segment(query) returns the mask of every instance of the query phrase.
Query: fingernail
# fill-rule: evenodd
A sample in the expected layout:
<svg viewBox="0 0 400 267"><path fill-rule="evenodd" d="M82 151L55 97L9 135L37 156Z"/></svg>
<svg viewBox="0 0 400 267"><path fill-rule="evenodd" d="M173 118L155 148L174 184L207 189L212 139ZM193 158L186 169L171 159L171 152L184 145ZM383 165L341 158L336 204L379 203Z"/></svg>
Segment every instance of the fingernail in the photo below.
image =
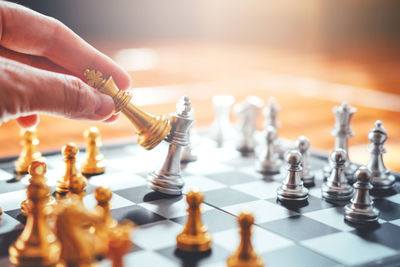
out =
<svg viewBox="0 0 400 267"><path fill-rule="evenodd" d="M111 97L107 95L99 93L97 94L96 95L96 99L95 114L99 116L105 116L110 115L113 113L114 107L114 103Z"/></svg>

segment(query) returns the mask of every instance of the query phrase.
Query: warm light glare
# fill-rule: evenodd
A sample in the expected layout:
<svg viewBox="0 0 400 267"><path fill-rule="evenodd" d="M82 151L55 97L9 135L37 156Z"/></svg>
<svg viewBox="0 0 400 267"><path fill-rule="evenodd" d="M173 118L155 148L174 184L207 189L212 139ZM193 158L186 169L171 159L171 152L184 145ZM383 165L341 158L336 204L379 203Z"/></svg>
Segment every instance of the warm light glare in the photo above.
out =
<svg viewBox="0 0 400 267"><path fill-rule="evenodd" d="M146 48L130 48L128 49L122 49L116 52L114 59L121 66L128 71L142 71L154 69L157 65L158 61L156 53L152 49Z"/></svg>

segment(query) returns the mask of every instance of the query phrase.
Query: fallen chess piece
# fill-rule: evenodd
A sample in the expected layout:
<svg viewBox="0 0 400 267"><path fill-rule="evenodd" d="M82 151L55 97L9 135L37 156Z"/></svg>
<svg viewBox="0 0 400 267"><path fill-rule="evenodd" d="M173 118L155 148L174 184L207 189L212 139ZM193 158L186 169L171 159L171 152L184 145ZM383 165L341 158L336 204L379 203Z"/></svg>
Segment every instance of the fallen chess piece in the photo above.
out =
<svg viewBox="0 0 400 267"><path fill-rule="evenodd" d="M97 127L92 127L84 132L84 136L87 142L87 147L85 157L81 167L81 172L86 175L92 175L101 174L105 172L105 168L106 166L103 154L100 151L101 142L100 135L99 131Z"/></svg>
<svg viewBox="0 0 400 267"><path fill-rule="evenodd" d="M23 174L28 172L29 165L35 160L42 159L42 154L38 151L37 147L39 143L39 139L37 137L37 129L31 129L29 130L21 130L21 139L22 150L18 158L14 164L15 168L15 172L18 173Z"/></svg>

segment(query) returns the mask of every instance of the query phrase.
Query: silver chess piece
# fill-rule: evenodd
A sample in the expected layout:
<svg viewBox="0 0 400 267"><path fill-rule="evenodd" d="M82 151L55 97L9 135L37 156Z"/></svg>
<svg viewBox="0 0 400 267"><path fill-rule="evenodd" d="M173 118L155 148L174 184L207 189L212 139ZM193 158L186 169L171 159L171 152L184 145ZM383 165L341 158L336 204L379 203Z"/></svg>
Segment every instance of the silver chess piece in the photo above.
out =
<svg viewBox="0 0 400 267"><path fill-rule="evenodd" d="M164 162L158 170L153 172L148 175L148 186L152 189L159 192L171 195L181 195L184 184L184 181L181 176L181 165L180 163L182 147L187 146L189 142L187 133L193 123L193 119L191 119L191 106L189 97L185 96L178 104L176 113L171 115L171 119L172 127L170 132L164 140L169 143L168 153Z"/></svg>
<svg viewBox="0 0 400 267"><path fill-rule="evenodd" d="M359 224L375 223L378 220L379 212L373 205L373 201L371 200L369 192L373 187L370 182L371 180L371 174L367 167L361 166L355 173L356 182L353 186L355 190L355 193L349 204L345 206L344 210L345 214L345 220L352 223Z"/></svg>
<svg viewBox="0 0 400 267"><path fill-rule="evenodd" d="M329 158L332 171L330 175L327 179L322 185L321 189L322 197L325 199L335 201L343 201L350 200L352 196L354 191L352 186L347 183L347 179L344 173L344 168L347 158L346 152L342 149L338 148L330 154L330 158Z"/></svg>
<svg viewBox="0 0 400 267"><path fill-rule="evenodd" d="M215 112L215 118L213 123L211 127L211 137L216 143L218 147L222 147L224 142L229 138L231 130L230 118L230 114L232 103L233 105L235 98L231 95L215 95L212 100Z"/></svg>
<svg viewBox="0 0 400 267"><path fill-rule="evenodd" d="M238 136L237 150L241 152L244 155L250 154L254 153L255 144L254 135L257 129L257 123L259 115L259 111L263 104L263 100L256 96L248 96L244 101L235 105L233 109L234 113L237 118Z"/></svg>
<svg viewBox="0 0 400 267"><path fill-rule="evenodd" d="M374 127L369 131L368 136L370 143L368 150L370 152L371 156L367 166L372 175L372 180L371 182L375 189L392 189L396 179L392 173L385 167L383 160L382 154L386 152L386 150L383 145L387 139L387 133L380 120L377 120Z"/></svg>
<svg viewBox="0 0 400 267"><path fill-rule="evenodd" d="M193 162L197 160L197 156L193 151L192 142L193 130L193 126L192 126L187 133L188 139L188 145L184 147L183 147L181 155L181 161L182 163L186 163ZM192 110L191 119L195 120L194 119L193 113L193 108Z"/></svg>
<svg viewBox="0 0 400 267"><path fill-rule="evenodd" d="M266 141L266 146L264 151L260 156L257 162L256 163L256 170L261 173L270 174L272 174L279 173L282 165L282 162L279 157L274 148L275 141L277 137L276 134L276 130L277 129L272 126L268 126L264 132Z"/></svg>
<svg viewBox="0 0 400 267"><path fill-rule="evenodd" d="M314 181L315 177L314 173L311 168L308 161L309 153L310 142L308 138L304 136L301 136L296 140L295 145L298 151L301 153L302 157L302 162L301 167L302 165L302 170L300 174L302 180L305 185L314 185Z"/></svg>
<svg viewBox="0 0 400 267"><path fill-rule="evenodd" d="M348 143L348 138L354 136L354 132L350 129L350 121L352 117L357 110L349 105L348 103L344 102L339 106L334 106L333 110L335 117L335 124L334 128L330 133L335 137L335 141L334 150L338 148L342 149L346 152L347 156L346 164L344 170L345 174L347 177L350 183L354 182L354 173L358 167L351 163L349 156ZM329 165L325 170L325 176L329 176L331 172Z"/></svg>
<svg viewBox="0 0 400 267"><path fill-rule="evenodd" d="M264 128L265 130L268 126L272 126L275 127L278 137L278 130L281 126L279 120L278 122L277 117L280 111L280 105L279 105L274 97L270 97L268 103L264 108L262 114L263 112L264 120ZM276 138L274 146L275 147L275 151L278 153L280 158L283 159L285 151L285 149L283 148L279 138Z"/></svg>
<svg viewBox="0 0 400 267"><path fill-rule="evenodd" d="M288 172L286 177L282 183L282 184L277 190L277 196L280 201L294 201L298 202L307 200L308 196L308 189L304 187L300 175L302 169L301 165L302 159L301 153L295 150L291 150L285 154L285 159L287 163L287 168Z"/></svg>

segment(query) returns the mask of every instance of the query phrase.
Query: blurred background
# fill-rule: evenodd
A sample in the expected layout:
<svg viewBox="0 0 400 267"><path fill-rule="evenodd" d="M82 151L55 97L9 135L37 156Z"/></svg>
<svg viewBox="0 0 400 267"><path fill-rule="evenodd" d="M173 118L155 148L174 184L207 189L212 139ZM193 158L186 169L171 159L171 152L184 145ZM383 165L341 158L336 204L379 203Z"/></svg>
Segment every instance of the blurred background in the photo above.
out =
<svg viewBox="0 0 400 267"><path fill-rule="evenodd" d="M57 18L97 48L111 57L132 74L135 100L146 110L157 113L168 113L174 111L175 104L182 95L189 94L196 110L196 127L205 127L210 125L214 117L211 100L212 95L225 93L234 95L238 102L250 95L256 95L267 101L270 96L275 96L281 106L280 120L282 124L279 135L294 140L301 134L310 137L312 147L328 151L332 149L334 139L330 134L334 121L332 107L346 101L359 109L351 125L357 135L350 139L351 159L364 164L369 156L366 151L368 131L377 119L382 120L389 134L387 145L388 151L385 158L391 168L400 170L400 87L400 1L347 0L325 1L309 0L295 1L235 0L171 0L165 1L145 0L84 0L28 0L16 2L29 7L41 13ZM98 126L106 140L133 136L133 128L125 118L121 118L115 125L72 121L43 115L38 129L42 150L54 150L71 140L83 145L82 131L92 124ZM1 125L0 134L6 130L12 133L0 137L3 149L0 156L14 155L19 152L18 127L11 121ZM55 123L60 123L63 127L54 127ZM262 128L262 117L258 125Z"/></svg>

